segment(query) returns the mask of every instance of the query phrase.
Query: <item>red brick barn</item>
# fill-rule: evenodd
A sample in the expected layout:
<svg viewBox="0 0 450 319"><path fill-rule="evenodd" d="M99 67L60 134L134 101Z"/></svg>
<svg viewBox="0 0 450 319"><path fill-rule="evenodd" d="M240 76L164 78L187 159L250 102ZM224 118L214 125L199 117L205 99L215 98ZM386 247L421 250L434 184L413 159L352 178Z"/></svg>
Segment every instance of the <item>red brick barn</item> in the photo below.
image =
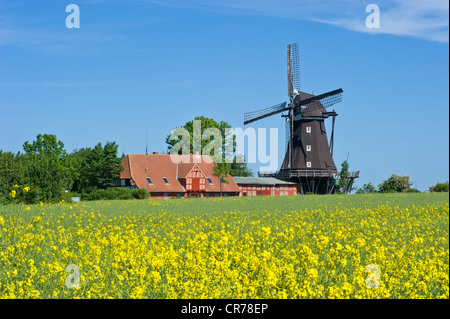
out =
<svg viewBox="0 0 450 319"><path fill-rule="evenodd" d="M270 177L234 177L234 179L238 185L240 189L240 196L280 196L299 195L299 189L297 184L280 180Z"/></svg>

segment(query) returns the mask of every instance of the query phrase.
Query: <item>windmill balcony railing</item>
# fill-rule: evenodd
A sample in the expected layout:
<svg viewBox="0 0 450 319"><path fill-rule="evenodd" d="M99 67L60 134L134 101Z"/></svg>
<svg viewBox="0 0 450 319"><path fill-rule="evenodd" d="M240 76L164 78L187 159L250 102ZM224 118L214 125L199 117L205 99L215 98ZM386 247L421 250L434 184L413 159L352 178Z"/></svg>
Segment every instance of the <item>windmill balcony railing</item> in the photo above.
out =
<svg viewBox="0 0 450 319"><path fill-rule="evenodd" d="M292 169L290 170L281 170L277 172L258 172L259 177L273 177L282 178L303 177L322 177L320 178L332 177L337 180L339 173L335 170L300 170ZM349 178L359 178L359 171L355 172L351 172Z"/></svg>

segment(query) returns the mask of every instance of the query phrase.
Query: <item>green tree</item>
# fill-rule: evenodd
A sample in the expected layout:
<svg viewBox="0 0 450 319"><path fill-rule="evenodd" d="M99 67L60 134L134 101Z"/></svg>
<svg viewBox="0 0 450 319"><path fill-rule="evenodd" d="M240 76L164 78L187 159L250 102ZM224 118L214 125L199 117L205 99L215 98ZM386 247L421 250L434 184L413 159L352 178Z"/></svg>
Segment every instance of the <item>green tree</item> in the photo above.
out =
<svg viewBox="0 0 450 319"><path fill-rule="evenodd" d="M409 176L400 176L396 174L392 174L390 178L383 182L378 186L379 190L379 192L383 193L390 192L405 192L411 188L413 184L413 182L411 181Z"/></svg>
<svg viewBox="0 0 450 319"><path fill-rule="evenodd" d="M368 184L364 184L363 187L359 188L356 190L356 194L363 194L376 193L377 191L375 187L372 183L369 182Z"/></svg>
<svg viewBox="0 0 450 319"><path fill-rule="evenodd" d="M190 136L190 154L194 154L194 139L201 141L201 153L205 148L205 146L209 144L212 138L208 140L203 140L202 137L206 130L212 128L217 129L221 132L222 138L222 150L224 147L226 142L225 137L225 130L232 127L228 123L221 121L220 123L210 118L202 116L197 116L193 120L186 123L181 127L189 132ZM168 146L168 153L170 153L174 145L180 142L181 138L176 139L172 141L170 134L166 137L166 143ZM194 121L200 121L201 127L200 136L197 136L194 131ZM215 155L213 150L210 155ZM181 156L181 149L179 153Z"/></svg>
<svg viewBox="0 0 450 319"><path fill-rule="evenodd" d="M55 135L43 134L38 134L36 140L31 143L27 141L23 146L25 153L19 157L24 171L24 182L40 189L41 197L43 201L59 201L66 190L70 189L72 182L69 171L64 164L64 158L68 155L64 149L64 145Z"/></svg>
<svg viewBox="0 0 450 319"><path fill-rule="evenodd" d="M43 134L38 134L36 140L30 144L28 141L23 144L23 148L26 154L35 154L44 155L52 159L61 159L68 154L65 151L63 142L59 141L55 135Z"/></svg>
<svg viewBox="0 0 450 319"><path fill-rule="evenodd" d="M7 196L11 189L13 185L21 184L23 180L23 170L21 169L20 158L20 153L16 154L9 152L4 152L0 149L0 195Z"/></svg>
<svg viewBox="0 0 450 319"><path fill-rule="evenodd" d="M104 189L115 184L116 180L120 177L120 172L124 169L121 165L122 159L117 156L118 150L118 145L114 142L107 142L103 148L101 143L99 143L94 147L92 152L88 156L88 162L90 169L88 170L90 174L90 180L91 184Z"/></svg>
<svg viewBox="0 0 450 319"><path fill-rule="evenodd" d="M220 197L222 197L222 184L229 184L229 180L224 179L229 176L229 174L231 166L229 163L221 162L223 163L215 163L213 167L213 175L219 178L220 184Z"/></svg>
<svg viewBox="0 0 450 319"><path fill-rule="evenodd" d="M93 150L90 148L83 148L79 150L75 150L67 157L66 161L66 165L69 170L72 180L73 180L72 191L79 193L89 192L95 189L95 187L91 187L89 180L89 167L87 159L89 154Z"/></svg>
<svg viewBox="0 0 450 319"><path fill-rule="evenodd" d="M238 156L237 156L230 165L230 170L229 174L232 176L237 177L248 177L253 176L253 173L248 167L244 157Z"/></svg>
<svg viewBox="0 0 450 319"><path fill-rule="evenodd" d="M446 183L437 183L436 185L432 186L429 187L429 191L432 192L449 192L449 182L444 182Z"/></svg>
<svg viewBox="0 0 450 319"><path fill-rule="evenodd" d="M187 122L184 126L180 127L186 130L190 134L189 147L189 154L194 154L194 138L201 142L201 147L200 151L202 154L209 153L215 158L220 157L224 163L227 149L232 150L234 154L236 150L236 136L227 136L227 129L232 129L231 125L224 121L218 122L213 119L202 116L197 116L191 121ZM246 176L244 177L252 176L253 174L243 159L243 158L234 156L232 163L229 163L229 174L233 176ZM209 139L203 140L203 136L207 130L213 128L219 130L221 134L221 154L215 154L214 150L206 152L206 149L214 138L212 135ZM167 153L169 154L175 145L180 142L181 138L182 137L172 140L170 134L169 134L166 139L166 143L168 146ZM194 121L200 121L201 125L200 136L197 136L194 131ZM178 153L182 154L181 148Z"/></svg>
<svg viewBox="0 0 450 319"><path fill-rule="evenodd" d="M340 189L342 189L341 193L347 193L351 191L349 183L350 181L349 176L350 178L349 165L349 164L347 160L341 164L341 170L339 174L339 180L338 185Z"/></svg>
<svg viewBox="0 0 450 319"><path fill-rule="evenodd" d="M69 155L70 159L67 161L74 181L72 189L73 191L82 193L86 192L88 193L100 189L105 189L115 184L116 180L120 177L120 173L124 168L120 165L123 159L117 156L118 150L118 145L114 142L108 142L102 147L102 143L98 143L94 148L85 148L75 151Z"/></svg>

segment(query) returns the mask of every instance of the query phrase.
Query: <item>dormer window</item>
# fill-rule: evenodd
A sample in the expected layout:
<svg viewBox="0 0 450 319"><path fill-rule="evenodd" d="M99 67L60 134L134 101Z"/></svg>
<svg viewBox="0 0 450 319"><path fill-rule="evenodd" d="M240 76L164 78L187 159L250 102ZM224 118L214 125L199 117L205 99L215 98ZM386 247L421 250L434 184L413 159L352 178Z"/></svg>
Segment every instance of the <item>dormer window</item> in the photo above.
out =
<svg viewBox="0 0 450 319"><path fill-rule="evenodd" d="M312 146L311 145L307 145L306 148L306 149L309 153L312 149Z"/></svg>
<svg viewBox="0 0 450 319"><path fill-rule="evenodd" d="M306 132L309 133L311 133L312 130L310 126L307 126L306 128Z"/></svg>
<svg viewBox="0 0 450 319"><path fill-rule="evenodd" d="M148 183L148 184L152 185L153 184L150 178L148 176L146 179Z"/></svg>
<svg viewBox="0 0 450 319"><path fill-rule="evenodd" d="M166 177L163 177L163 182L164 180L165 184L169 184L169 182Z"/></svg>
<svg viewBox="0 0 450 319"><path fill-rule="evenodd" d="M310 168L312 167L312 163L311 162L307 162L307 167Z"/></svg>
<svg viewBox="0 0 450 319"><path fill-rule="evenodd" d="M212 186L213 182L212 179L208 177L207 179L210 185L211 184Z"/></svg>

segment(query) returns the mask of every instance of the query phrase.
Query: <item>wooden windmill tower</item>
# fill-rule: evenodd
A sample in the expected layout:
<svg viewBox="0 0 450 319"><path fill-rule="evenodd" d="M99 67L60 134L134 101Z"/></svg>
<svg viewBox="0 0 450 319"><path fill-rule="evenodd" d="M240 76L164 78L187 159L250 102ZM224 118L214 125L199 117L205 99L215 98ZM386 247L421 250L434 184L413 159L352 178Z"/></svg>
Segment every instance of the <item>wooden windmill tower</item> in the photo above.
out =
<svg viewBox="0 0 450 319"><path fill-rule="evenodd" d="M311 192L321 194L335 193L336 189L335 183L338 173L333 159L334 129L335 120L338 115L334 110L328 113L326 109L342 101L343 89L338 89L317 96L300 91L300 69L298 43L287 46L288 76L288 91L289 101L268 108L253 112L245 113L244 118L244 125L248 124L279 113L288 112L282 115L286 122L286 154L280 171L275 174L259 174L265 176L269 175L285 180L294 181L300 185L302 193ZM329 143L328 140L324 120L332 117L332 131Z"/></svg>

